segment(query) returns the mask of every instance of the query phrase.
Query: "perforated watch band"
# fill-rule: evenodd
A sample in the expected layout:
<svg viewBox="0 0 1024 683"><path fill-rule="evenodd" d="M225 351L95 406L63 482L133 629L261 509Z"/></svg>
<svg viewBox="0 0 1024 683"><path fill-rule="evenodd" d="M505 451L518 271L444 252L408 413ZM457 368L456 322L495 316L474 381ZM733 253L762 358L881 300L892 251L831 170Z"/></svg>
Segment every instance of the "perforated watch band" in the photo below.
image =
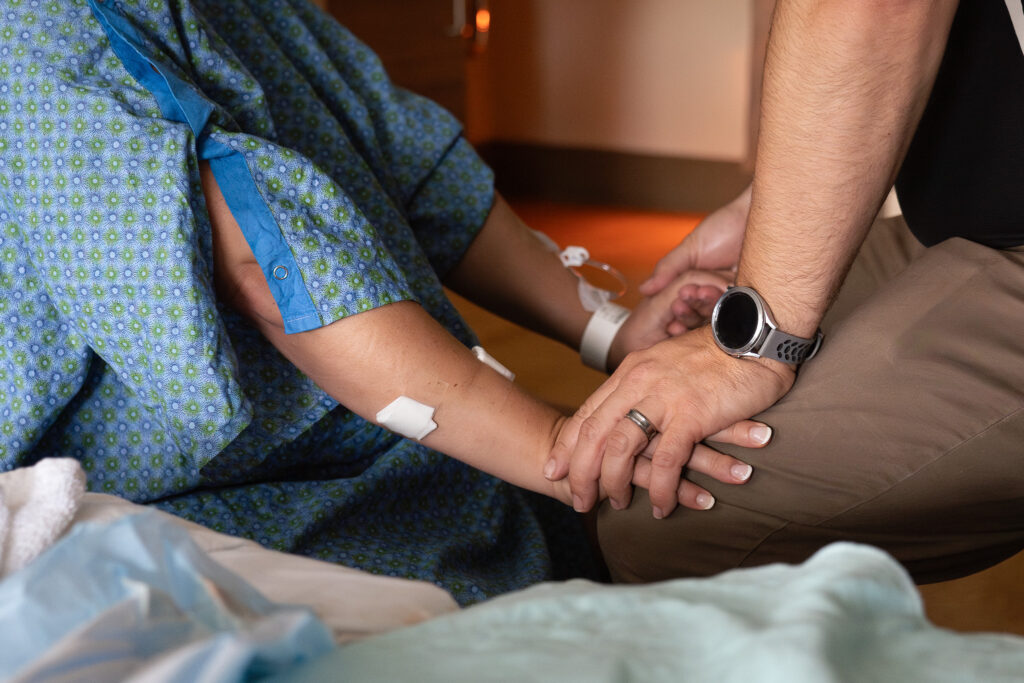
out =
<svg viewBox="0 0 1024 683"><path fill-rule="evenodd" d="M823 334L819 331L812 339L799 338L776 329L772 329L769 333L759 349L760 356L791 364L798 365L812 358L817 352L820 347Z"/></svg>

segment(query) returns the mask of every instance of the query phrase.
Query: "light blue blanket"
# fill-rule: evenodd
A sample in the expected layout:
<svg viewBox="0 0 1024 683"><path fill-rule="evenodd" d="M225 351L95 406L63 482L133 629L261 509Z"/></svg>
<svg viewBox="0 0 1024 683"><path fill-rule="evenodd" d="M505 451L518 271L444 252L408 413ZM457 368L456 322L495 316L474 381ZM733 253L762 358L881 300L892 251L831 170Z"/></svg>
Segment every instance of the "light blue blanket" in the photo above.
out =
<svg viewBox="0 0 1024 683"><path fill-rule="evenodd" d="M140 681L223 682L247 680L286 670L335 647L329 631L309 610L272 604L241 578L220 566L199 549L182 527L150 510L108 523L80 523L71 533L23 569L0 581L0 681Z"/></svg>
<svg viewBox="0 0 1024 683"><path fill-rule="evenodd" d="M355 643L331 653L285 678L296 681L586 681L590 683L630 681L649 683L676 681L823 683L834 681L924 682L931 683L975 681L990 683L1024 680L1024 638L992 634L966 635L936 628L924 618L918 592L902 568L886 554L864 545L834 544L799 566L776 565L730 572L711 579L681 580L646 586L605 586L582 582L542 585L412 627Z"/></svg>

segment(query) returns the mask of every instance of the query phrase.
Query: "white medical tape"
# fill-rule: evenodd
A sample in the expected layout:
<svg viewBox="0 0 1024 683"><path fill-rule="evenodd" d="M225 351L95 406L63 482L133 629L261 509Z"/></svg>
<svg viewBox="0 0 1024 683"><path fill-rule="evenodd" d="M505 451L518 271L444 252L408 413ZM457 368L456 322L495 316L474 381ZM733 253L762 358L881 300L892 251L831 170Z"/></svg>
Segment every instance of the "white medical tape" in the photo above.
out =
<svg viewBox="0 0 1024 683"><path fill-rule="evenodd" d="M590 284L581 278L578 284L578 294L582 307L589 312L595 312L608 302L614 297L614 293L604 289L598 288Z"/></svg>
<svg viewBox="0 0 1024 683"><path fill-rule="evenodd" d="M563 265L568 268L573 267L578 267L583 265L591 259L589 253L586 248L579 246L568 246L558 254Z"/></svg>
<svg viewBox="0 0 1024 683"><path fill-rule="evenodd" d="M432 419L435 411L434 407L426 405L406 396L401 395L376 414L376 421L382 426L391 431L410 439L420 440L436 429L437 425Z"/></svg>
<svg viewBox="0 0 1024 683"><path fill-rule="evenodd" d="M561 263L579 279L578 294L582 307L589 312L595 312L608 302L624 294L627 286L624 276L616 269L608 264L590 259L589 251L585 247L572 245L560 250L559 246L547 235L539 231L533 230L534 235L550 250L558 254ZM621 288L618 292L597 287L591 284L587 280L577 269L583 266L588 266L603 271L621 283Z"/></svg>
<svg viewBox="0 0 1024 683"><path fill-rule="evenodd" d="M630 310L613 303L604 303L591 317L585 329L581 340L580 351L581 360L587 366L602 372L607 372L607 360L610 347L618 331L628 318L630 314Z"/></svg>
<svg viewBox="0 0 1024 683"><path fill-rule="evenodd" d="M512 382L515 378L515 374L509 370L492 356L482 347L478 345L471 348L477 359L495 370Z"/></svg>

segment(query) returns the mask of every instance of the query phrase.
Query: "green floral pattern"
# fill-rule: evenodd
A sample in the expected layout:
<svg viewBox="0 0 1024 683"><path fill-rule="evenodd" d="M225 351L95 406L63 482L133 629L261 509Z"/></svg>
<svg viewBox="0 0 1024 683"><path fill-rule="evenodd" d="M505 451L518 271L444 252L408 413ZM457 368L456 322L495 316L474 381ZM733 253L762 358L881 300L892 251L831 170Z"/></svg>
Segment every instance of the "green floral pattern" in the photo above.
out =
<svg viewBox="0 0 1024 683"><path fill-rule="evenodd" d="M296 305L288 290L311 302L303 330L389 303L414 299L466 345L475 340L443 292L439 279L462 255L489 211L493 177L461 136L457 121L432 103L393 87L372 52L303 0L6 0L0 11L0 467L10 470L48 456L73 456L83 463L91 489L153 504L222 531L255 539L269 547L302 553L386 574L435 580L465 603L551 577L552 568L541 523L524 493L362 420L321 392L236 314L218 304L213 291L210 227L199 182L199 150L212 146L240 158L274 224L266 238L298 269L277 301L287 321ZM180 83L207 117L196 131L155 79L158 69L164 83ZM131 48L152 66L153 74L127 68ZM110 27L117 25L139 43L128 44ZM278 265L270 258L261 264L268 274Z"/></svg>

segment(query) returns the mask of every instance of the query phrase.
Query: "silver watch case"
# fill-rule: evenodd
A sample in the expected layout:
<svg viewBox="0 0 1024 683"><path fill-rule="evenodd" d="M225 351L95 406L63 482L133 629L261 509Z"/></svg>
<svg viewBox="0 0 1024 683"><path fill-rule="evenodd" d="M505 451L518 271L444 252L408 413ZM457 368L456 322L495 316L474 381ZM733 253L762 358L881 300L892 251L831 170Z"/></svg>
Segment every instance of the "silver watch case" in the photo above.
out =
<svg viewBox="0 0 1024 683"><path fill-rule="evenodd" d="M714 340L720 349L731 356L739 358L768 358L792 365L798 365L812 358L819 350L823 337L820 329L811 340L780 331L767 304L756 290L748 287L730 286L722 295L716 303L711 320L711 327ZM731 297L746 295L751 299L756 309L756 318L755 328L749 340L741 346L732 347L723 342L720 336L719 314L723 304Z"/></svg>

